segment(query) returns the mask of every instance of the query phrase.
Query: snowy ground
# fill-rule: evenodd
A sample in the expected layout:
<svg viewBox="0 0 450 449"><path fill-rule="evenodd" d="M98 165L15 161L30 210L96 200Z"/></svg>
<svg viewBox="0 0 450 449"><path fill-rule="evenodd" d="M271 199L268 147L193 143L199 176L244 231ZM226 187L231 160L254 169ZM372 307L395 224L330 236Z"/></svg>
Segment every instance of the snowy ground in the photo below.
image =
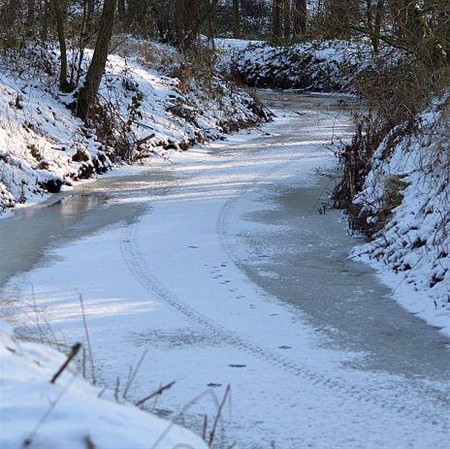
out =
<svg viewBox="0 0 450 449"><path fill-rule="evenodd" d="M26 260L2 290L4 318L15 325L18 332L67 343L86 342L79 295L83 297L95 365L86 370L100 382L115 386L117 375L126 378L130 366L136 366L144 355L136 379L128 391L129 398L140 399L161 385L176 380L176 384L149 408L202 432L205 413L209 432L220 401L228 384L231 388L215 442L217 447L227 447L235 441L243 448L415 448L446 447L449 427L448 341L431 328L424 331L440 363L421 371L422 358L410 357L402 370L390 370L390 366L370 367L377 354L361 348L357 337L352 347L330 337L341 333L339 328L315 324L305 301L321 300L320 310L334 309L334 302L353 303L355 310L365 306L368 298L380 315L391 300L390 315L400 313L384 288L366 273L338 267L346 252L335 243L338 235L345 234L345 227L336 214L321 215L325 221L316 221L325 198L313 170L330 164L331 155L325 144L349 135L348 123L334 111L323 113L318 105L304 109L294 105L291 111L256 135L239 135L232 144L217 145L171 156L171 161L152 161L152 166L132 169L118 178L111 177L83 186L54 206L50 233L44 225L40 230L40 242L32 246L40 264L26 268ZM313 193L306 211L300 218L304 233L313 236L323 226L326 234L322 242L309 238L307 245L295 245L298 254L271 241L290 233L290 226L277 218L279 205L271 199L277 189L290 189ZM281 268L280 288L293 282L283 275L295 255L305 267L316 270L313 286L307 277L296 279L298 305L286 301L283 293L276 295L254 276L261 276L270 286L278 267L268 272L269 261ZM385 354L389 355L389 341L404 333L417 332L419 319L379 329ZM369 320L342 309L355 331L370 325ZM318 249L331 261L322 272L315 255ZM36 224L44 209L35 209ZM7 222L20 224L20 214ZM350 236L345 244L348 252L351 245ZM327 294L320 290L327 283Z"/></svg>
<svg viewBox="0 0 450 449"><path fill-rule="evenodd" d="M30 447L45 449L73 449L81 447L103 449L176 448L207 448L203 441L185 429L146 413L133 406L121 404L113 400L104 399L99 396L112 396L112 392L106 392L93 387L82 378L76 369L69 368L53 384L49 382L67 359L62 354L41 344L21 341L14 338L12 330L1 322L0 333L1 382L0 421L0 446L4 449L10 449Z"/></svg>

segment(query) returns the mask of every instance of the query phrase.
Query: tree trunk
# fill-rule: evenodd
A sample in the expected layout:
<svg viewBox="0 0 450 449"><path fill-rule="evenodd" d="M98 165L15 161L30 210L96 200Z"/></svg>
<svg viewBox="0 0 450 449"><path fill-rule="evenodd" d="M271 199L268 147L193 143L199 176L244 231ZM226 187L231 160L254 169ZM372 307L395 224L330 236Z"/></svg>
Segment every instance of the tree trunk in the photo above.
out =
<svg viewBox="0 0 450 449"><path fill-rule="evenodd" d="M371 40L373 50L374 54L378 54L379 50L380 41L381 35L381 29L382 21L384 13L384 0L376 0L376 4L374 5L372 0L366 0L366 22L367 32Z"/></svg>
<svg viewBox="0 0 450 449"><path fill-rule="evenodd" d="M207 3L207 7L210 12L209 13L207 21L207 34L211 50L215 48L214 35L214 8L210 9L212 1L213 0L208 0Z"/></svg>
<svg viewBox="0 0 450 449"><path fill-rule="evenodd" d="M20 11L20 4L19 0L8 0L1 2L0 15L1 19L0 36L2 40L4 40L3 44L9 47L14 46L17 42L18 37L19 39L19 33L17 29L17 21Z"/></svg>
<svg viewBox="0 0 450 449"><path fill-rule="evenodd" d="M118 0L118 20L121 22L125 22L126 8L125 0Z"/></svg>
<svg viewBox="0 0 450 449"><path fill-rule="evenodd" d="M43 2L38 2L38 19L40 24L39 37L42 42L46 42L48 39L49 20L49 16L51 16L51 5L47 1Z"/></svg>
<svg viewBox="0 0 450 449"><path fill-rule="evenodd" d="M79 45L78 64L76 68L74 62L72 65L72 72L70 78L70 83L78 86L82 72L82 65L83 63L85 50L92 35L93 31L93 24L94 4L93 0L83 0L83 15L80 28L79 35ZM76 76L74 72L74 71L76 71Z"/></svg>
<svg viewBox="0 0 450 449"><path fill-rule="evenodd" d="M79 117L85 120L89 116L91 108L95 101L103 74L105 68L114 25L114 21L117 4L117 0L105 0L99 26L99 32L97 38L93 57L88 69L83 87L79 91L78 95L76 112Z"/></svg>
<svg viewBox="0 0 450 449"><path fill-rule="evenodd" d="M446 55L447 65L450 66L450 3L448 0L446 3L446 10L443 15L443 22L445 42Z"/></svg>
<svg viewBox="0 0 450 449"><path fill-rule="evenodd" d="M29 37L33 36L34 32L35 25L36 19L36 1L34 0L27 0L27 10L26 29L26 33L27 37Z"/></svg>
<svg viewBox="0 0 450 449"><path fill-rule="evenodd" d="M292 13L291 0L284 0L283 11L283 18L284 40L285 42L289 42L292 35L291 31L292 23Z"/></svg>
<svg viewBox="0 0 450 449"><path fill-rule="evenodd" d="M282 38L281 15L282 10L283 0L273 0L273 14L272 31L273 41L276 43L280 43Z"/></svg>
<svg viewBox="0 0 450 449"><path fill-rule="evenodd" d="M307 27L307 7L306 0L293 0L293 38L297 39L305 35Z"/></svg>
<svg viewBox="0 0 450 449"><path fill-rule="evenodd" d="M181 49L185 50L192 46L192 43L198 39L200 32L204 24L207 23L209 18L213 15L219 1L220 0L210 0L208 4L203 8L203 11L199 10L197 12L196 20L187 34L183 37L183 41L181 43Z"/></svg>
<svg viewBox="0 0 450 449"><path fill-rule="evenodd" d="M65 19L63 11L60 0L51 0L52 4L53 12L55 16L57 30L58 40L60 51L60 68L59 87L61 91L66 92L70 91L70 87L69 83L67 79L68 75L67 52L66 44L65 29Z"/></svg>
<svg viewBox="0 0 450 449"><path fill-rule="evenodd" d="M354 22L359 20L359 0L325 0L327 18L328 36L333 38L338 37L343 37L349 34L351 24Z"/></svg>
<svg viewBox="0 0 450 449"><path fill-rule="evenodd" d="M374 53L377 54L379 50L380 41L381 33L381 28L383 20L384 14L384 0L377 0L374 24L373 23L372 37L371 37Z"/></svg>
<svg viewBox="0 0 450 449"><path fill-rule="evenodd" d="M241 23L240 4L240 0L233 0L233 34L234 38L239 39L242 37L241 30Z"/></svg>

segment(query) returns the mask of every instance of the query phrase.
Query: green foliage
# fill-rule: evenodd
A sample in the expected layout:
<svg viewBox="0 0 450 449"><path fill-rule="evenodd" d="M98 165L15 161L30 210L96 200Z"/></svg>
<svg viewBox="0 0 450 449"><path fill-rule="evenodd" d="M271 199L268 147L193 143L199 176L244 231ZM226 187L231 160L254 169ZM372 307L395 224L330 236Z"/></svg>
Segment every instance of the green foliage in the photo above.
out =
<svg viewBox="0 0 450 449"><path fill-rule="evenodd" d="M131 127L137 120L142 119L142 113L140 112L140 108L142 104L143 96L144 95L140 92L136 92L132 97L131 103L127 108L129 114L128 118L127 123L126 123L128 127Z"/></svg>

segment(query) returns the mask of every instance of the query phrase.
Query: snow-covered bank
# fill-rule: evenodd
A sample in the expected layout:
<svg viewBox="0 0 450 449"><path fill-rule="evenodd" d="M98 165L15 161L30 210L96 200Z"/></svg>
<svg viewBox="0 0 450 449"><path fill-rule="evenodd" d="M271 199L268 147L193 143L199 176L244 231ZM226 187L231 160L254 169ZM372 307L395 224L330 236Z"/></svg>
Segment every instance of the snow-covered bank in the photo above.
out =
<svg viewBox="0 0 450 449"><path fill-rule="evenodd" d="M411 134L399 127L386 137L375 153L362 192L356 195L354 202L369 225L376 226L378 222L388 219L387 224L375 236L373 241L355 249L354 255L361 254L360 259L370 262L379 272L381 276L393 289L399 302L412 312L418 314L430 324L440 328L450 337L450 144L448 139L450 134L450 93L436 100L431 108L418 116L416 129ZM392 136L397 136L396 141L392 143Z"/></svg>
<svg viewBox="0 0 450 449"><path fill-rule="evenodd" d="M0 113L0 212L22 203L41 200L45 192L56 192L64 185L70 185L73 181L106 171L118 160L134 160L145 157L154 152L187 149L195 143L221 138L225 132L252 125L268 117L263 107L250 95L226 82L217 75L212 75L207 84L196 81L189 71L189 65L172 48L141 41L130 50L120 48L121 54L110 55L100 90L100 109L96 131L88 128L68 108L73 100L73 96L61 94L57 89L58 55L54 50L41 47L0 55L0 102L3 106Z"/></svg>
<svg viewBox="0 0 450 449"><path fill-rule="evenodd" d="M354 81L359 74L375 64L370 46L366 42L348 41L314 41L291 46L281 47L273 46L265 42L230 39L222 39L215 41L222 54L221 64L224 68L242 80L245 84L256 87L263 88L299 89L313 91L342 92L355 91Z"/></svg>
<svg viewBox="0 0 450 449"><path fill-rule="evenodd" d="M29 447L39 449L64 449L85 448L108 449L169 449L179 447L200 449L208 447L203 441L187 430L144 412L129 404L121 404L112 400L102 399L102 395L114 395L89 385L71 366L67 369L51 384L52 378L67 359L63 354L41 344L21 341L15 338L11 329L0 322L1 392L0 409L0 445L2 449L15 449Z"/></svg>

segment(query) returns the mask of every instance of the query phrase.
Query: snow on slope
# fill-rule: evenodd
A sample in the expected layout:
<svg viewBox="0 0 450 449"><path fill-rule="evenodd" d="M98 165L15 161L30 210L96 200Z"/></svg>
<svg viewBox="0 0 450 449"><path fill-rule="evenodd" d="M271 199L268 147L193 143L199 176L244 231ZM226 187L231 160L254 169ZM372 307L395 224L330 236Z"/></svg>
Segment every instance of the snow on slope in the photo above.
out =
<svg viewBox="0 0 450 449"><path fill-rule="evenodd" d="M45 190L56 191L62 184L63 178L78 179L87 168L93 170L95 166L98 171L106 170L111 164L108 158L100 150L100 143L83 132L82 123L67 110L58 97L48 76L36 77L28 71L26 64L43 56L40 52L29 51L27 60L11 60L5 57L0 58L0 103L3 107L0 111L0 210L31 199L39 199Z"/></svg>
<svg viewBox="0 0 450 449"><path fill-rule="evenodd" d="M372 167L366 179L364 189L355 199L355 203L362 207L362 212L368 215L368 221L376 222L377 216L385 207L386 199L396 194L401 194L401 202L394 210L385 228L381 230L372 242L355 249L355 254L361 254L360 259L370 262L394 290L399 301L408 309L424 318L432 325L442 328L444 333L450 336L450 144L448 138L450 134L450 93L435 101L432 107L419 116L417 129L413 135L402 137L392 148L387 145L391 136L387 137L377 150L373 158Z"/></svg>
<svg viewBox="0 0 450 449"><path fill-rule="evenodd" d="M221 138L224 132L254 124L266 116L263 108L249 94L226 83L219 76L212 76L209 86L203 86L191 79L180 80L172 74L183 62L173 49L165 48L145 42L146 54L110 55L100 90L100 102L104 111L114 111L104 117L103 128L97 133L83 124L68 107L73 101L73 96L62 94L57 90L58 53L51 48L32 48L0 56L0 136L0 213L20 203L42 200L44 193L58 191L62 185L106 171L120 158L128 160L144 157L153 152L186 149L196 142ZM139 145L140 140L145 138L145 144Z"/></svg>
<svg viewBox="0 0 450 449"><path fill-rule="evenodd" d="M27 447L38 449L67 449L84 448L107 449L164 449L179 448L206 449L206 444L200 439L187 430L144 412L133 406L99 398L101 392L90 385L71 368L67 369L53 384L49 382L66 359L64 355L42 344L20 341L16 339L8 326L0 323L0 384L2 388L0 404L0 448L5 449L15 449Z"/></svg>
<svg viewBox="0 0 450 449"><path fill-rule="evenodd" d="M370 46L366 42L348 41L314 41L295 45L288 47L278 47L259 41L243 41L235 39L217 39L217 47L221 49L222 55L221 63L223 67L240 77L248 85L263 88L302 89L316 91L348 92L356 90L353 82L358 73L371 67L374 62Z"/></svg>

